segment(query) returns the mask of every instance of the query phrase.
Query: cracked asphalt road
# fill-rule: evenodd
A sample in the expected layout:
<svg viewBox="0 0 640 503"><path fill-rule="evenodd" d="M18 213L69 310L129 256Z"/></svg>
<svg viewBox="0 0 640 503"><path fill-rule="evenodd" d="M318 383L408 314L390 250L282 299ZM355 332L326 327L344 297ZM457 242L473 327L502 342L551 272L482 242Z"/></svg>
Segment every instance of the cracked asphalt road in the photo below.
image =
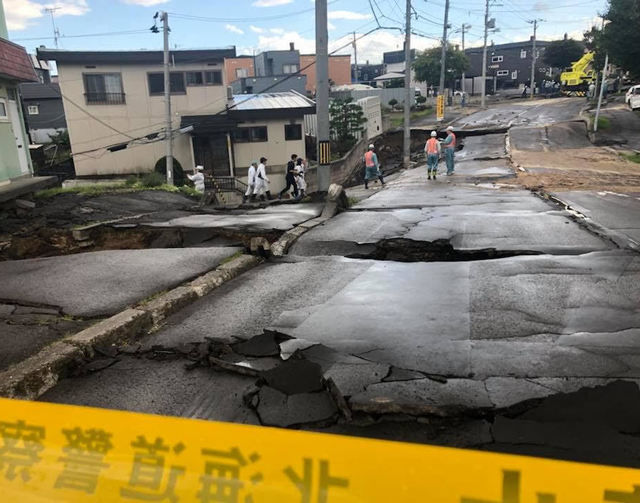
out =
<svg viewBox="0 0 640 503"><path fill-rule="evenodd" d="M211 367L188 371L174 360L128 356L101 372L65 380L43 396L43 400L233 421L303 427L349 434L638 466L637 454L627 446L636 442L633 431L611 419L636 409L640 371L640 256L586 230L566 211L514 186L501 135L493 135L484 142L474 139L463 148L456 175L427 182L424 166L405 172L353 208L302 236L285 258L268 262L232 281L169 318L162 329L142 340L143 347L175 348L186 343L214 342L228 348L216 355ZM503 121L514 115L539 122L573 118L578 100L560 100L493 109L465 119L468 127ZM325 390L290 393L265 379L264 368L283 365L293 359L315 363L311 371L334 383ZM234 343L258 334L268 327L287 335L265 359L245 356ZM412 239L431 257L426 262L397 250L384 260L347 258L353 254L372 253L393 239ZM291 369L284 381L301 379L298 371ZM466 258L454 255L463 250L477 253ZM333 409L327 396L330 391L336 403ZM236 374L221 372L221 363Z"/></svg>

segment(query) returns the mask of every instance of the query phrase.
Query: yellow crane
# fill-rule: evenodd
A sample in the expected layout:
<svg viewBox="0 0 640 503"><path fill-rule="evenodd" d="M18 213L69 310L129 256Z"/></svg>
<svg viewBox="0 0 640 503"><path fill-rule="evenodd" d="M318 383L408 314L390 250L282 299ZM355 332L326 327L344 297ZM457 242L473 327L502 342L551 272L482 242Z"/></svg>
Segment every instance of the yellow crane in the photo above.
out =
<svg viewBox="0 0 640 503"><path fill-rule="evenodd" d="M587 52L577 61L572 63L570 67L565 69L561 76L561 89L564 94L570 96L586 96L587 91L590 84L595 81L596 73L593 68L594 52Z"/></svg>

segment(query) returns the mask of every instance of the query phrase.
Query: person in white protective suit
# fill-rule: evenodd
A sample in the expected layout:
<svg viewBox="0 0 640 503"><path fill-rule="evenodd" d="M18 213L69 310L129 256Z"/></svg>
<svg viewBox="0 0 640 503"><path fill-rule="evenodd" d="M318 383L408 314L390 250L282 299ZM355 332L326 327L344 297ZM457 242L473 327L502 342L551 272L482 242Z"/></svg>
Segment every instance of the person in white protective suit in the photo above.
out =
<svg viewBox="0 0 640 503"><path fill-rule="evenodd" d="M269 179L266 174L266 166L267 158L261 156L260 162L256 171L254 194L254 197L258 197L262 200L265 200L265 194L270 201L272 198L269 188Z"/></svg>
<svg viewBox="0 0 640 503"><path fill-rule="evenodd" d="M196 190L200 192L204 193L205 189L205 180L203 172L203 166L197 165L194 169L194 175L186 175L194 184Z"/></svg>
<svg viewBox="0 0 640 503"><path fill-rule="evenodd" d="M243 202L244 204L251 195L252 202L254 199L254 194L256 173L258 164L257 161L252 161L248 169L247 189L243 197Z"/></svg>
<svg viewBox="0 0 640 503"><path fill-rule="evenodd" d="M298 157L296 161L296 181L299 191L299 198L301 199L305 197L305 192L307 187L306 182L304 177L304 173L306 168L306 163L302 157Z"/></svg>

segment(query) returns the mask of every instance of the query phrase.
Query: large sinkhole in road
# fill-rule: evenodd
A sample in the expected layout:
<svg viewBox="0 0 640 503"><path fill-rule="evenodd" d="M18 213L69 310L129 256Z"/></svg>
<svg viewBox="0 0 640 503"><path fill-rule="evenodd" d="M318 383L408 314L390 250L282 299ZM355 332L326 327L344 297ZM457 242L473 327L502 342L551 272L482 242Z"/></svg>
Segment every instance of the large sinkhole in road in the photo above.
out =
<svg viewBox="0 0 640 503"><path fill-rule="evenodd" d="M467 250L456 250L447 239L441 239L430 241L417 241L405 238L393 238L378 241L372 251L370 245L358 245L366 247L367 251L362 253L353 253L346 255L347 258L362 259L369 259L385 261L408 262L458 261L468 261L504 258L525 255L538 255L542 252L527 250L498 250L494 248Z"/></svg>

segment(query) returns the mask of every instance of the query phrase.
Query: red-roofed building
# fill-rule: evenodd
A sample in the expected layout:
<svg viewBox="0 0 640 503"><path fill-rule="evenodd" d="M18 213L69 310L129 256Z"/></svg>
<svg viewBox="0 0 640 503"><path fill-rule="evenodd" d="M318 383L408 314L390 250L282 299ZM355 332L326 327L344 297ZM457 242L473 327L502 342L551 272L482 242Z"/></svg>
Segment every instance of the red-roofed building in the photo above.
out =
<svg viewBox="0 0 640 503"><path fill-rule="evenodd" d="M0 153L0 185L7 183L14 178L32 174L32 167L29 152L29 142L25 129L18 87L19 83L38 81L37 77L31 61L24 48L7 40L7 32L2 11L2 4L0 0Z"/></svg>

